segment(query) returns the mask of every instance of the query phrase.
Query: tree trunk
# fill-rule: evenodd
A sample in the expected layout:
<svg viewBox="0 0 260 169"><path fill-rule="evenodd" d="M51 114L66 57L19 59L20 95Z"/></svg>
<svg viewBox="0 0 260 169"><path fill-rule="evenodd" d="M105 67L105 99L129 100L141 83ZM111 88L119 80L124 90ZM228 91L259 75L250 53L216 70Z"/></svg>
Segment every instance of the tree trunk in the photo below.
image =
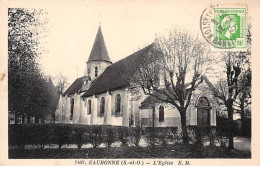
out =
<svg viewBox="0 0 260 169"><path fill-rule="evenodd" d="M35 119L35 123L39 123L39 117L36 116Z"/></svg>
<svg viewBox="0 0 260 169"><path fill-rule="evenodd" d="M25 122L25 116L26 115L22 114L22 124L26 123Z"/></svg>
<svg viewBox="0 0 260 169"><path fill-rule="evenodd" d="M56 119L55 114L54 112L52 116L53 116L53 123L55 123Z"/></svg>
<svg viewBox="0 0 260 169"><path fill-rule="evenodd" d="M189 144L189 139L187 130L186 121L186 111L182 111L181 113L180 111L181 118L182 132L183 137L182 135L182 137L184 145L185 144Z"/></svg>
<svg viewBox="0 0 260 169"><path fill-rule="evenodd" d="M229 142L228 149L233 150L234 148L233 133L233 110L234 112L233 107L233 101L232 99L228 99L226 105L228 113L228 123L230 123L226 125L228 125L228 136Z"/></svg>
<svg viewBox="0 0 260 169"><path fill-rule="evenodd" d="M152 127L155 127L155 106L153 106L152 117Z"/></svg>
<svg viewBox="0 0 260 169"><path fill-rule="evenodd" d="M246 132L245 121L245 116L244 103L242 99L241 101L241 105L240 106L241 112L240 116L241 114L241 136L246 136Z"/></svg>
<svg viewBox="0 0 260 169"><path fill-rule="evenodd" d="M15 124L18 124L18 114L19 113L15 112Z"/></svg>
<svg viewBox="0 0 260 169"><path fill-rule="evenodd" d="M27 115L27 123L31 123L30 118L32 117L29 115Z"/></svg>

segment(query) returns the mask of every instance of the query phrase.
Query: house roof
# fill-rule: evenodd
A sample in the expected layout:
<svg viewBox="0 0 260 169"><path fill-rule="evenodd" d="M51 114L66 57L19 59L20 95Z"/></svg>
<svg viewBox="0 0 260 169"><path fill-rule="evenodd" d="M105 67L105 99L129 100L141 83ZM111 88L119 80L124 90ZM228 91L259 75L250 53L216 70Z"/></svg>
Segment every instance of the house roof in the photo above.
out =
<svg viewBox="0 0 260 169"><path fill-rule="evenodd" d="M106 68L106 70L94 81L90 87L82 96L83 97L87 97L96 94L105 93L103 92L119 89L125 87L129 85L131 79L141 63L139 58L144 56L143 54L150 50L153 46L153 44L150 45L140 50L121 60L113 64Z"/></svg>
<svg viewBox="0 0 260 169"><path fill-rule="evenodd" d="M98 30L93 46L89 57L88 62L91 61L106 61L111 63L105 43L103 35L101 30L101 26L99 26Z"/></svg>
<svg viewBox="0 0 260 169"><path fill-rule="evenodd" d="M212 91L218 93L217 89L214 87L214 86L204 74L202 77L205 82L209 87Z"/></svg>
<svg viewBox="0 0 260 169"><path fill-rule="evenodd" d="M151 96L147 96L147 97L141 104L140 108L143 109L148 109L152 108L155 104L156 103L162 103L162 101L161 101L156 98ZM165 99L167 97L165 96L160 96Z"/></svg>
<svg viewBox="0 0 260 169"><path fill-rule="evenodd" d="M81 90L84 81L90 79L86 76L82 76L84 77L77 78L70 86L62 95L64 96L66 95L70 95L75 93Z"/></svg>

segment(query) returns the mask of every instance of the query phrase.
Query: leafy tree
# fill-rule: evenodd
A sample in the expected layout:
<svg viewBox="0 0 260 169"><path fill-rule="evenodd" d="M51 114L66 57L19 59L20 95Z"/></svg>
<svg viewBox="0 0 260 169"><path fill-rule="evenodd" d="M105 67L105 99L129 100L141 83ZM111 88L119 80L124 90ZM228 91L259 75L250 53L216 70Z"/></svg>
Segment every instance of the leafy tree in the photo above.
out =
<svg viewBox="0 0 260 169"><path fill-rule="evenodd" d="M34 116L35 118L35 122L38 123L39 123L39 119L42 119L42 122L44 122L44 119L48 118L50 116L52 117L55 112L56 108L57 108L59 96L56 92L55 86L53 84L51 79L46 77L39 77L37 80L37 84L38 85L34 86L34 96L31 97L35 98L30 102L30 109L27 116Z"/></svg>
<svg viewBox="0 0 260 169"><path fill-rule="evenodd" d="M56 100L55 89L50 79L45 78L40 69L38 62L38 60L43 50L40 44L40 40L45 36L46 31L45 27L47 20L43 16L47 13L43 10L41 10L18 8L9 8L8 11L8 92L9 112L15 114L15 123L18 123L18 117L22 117L22 122L23 124L27 115L28 119L32 116L36 118L36 122L38 122L40 118L44 118L55 109Z"/></svg>

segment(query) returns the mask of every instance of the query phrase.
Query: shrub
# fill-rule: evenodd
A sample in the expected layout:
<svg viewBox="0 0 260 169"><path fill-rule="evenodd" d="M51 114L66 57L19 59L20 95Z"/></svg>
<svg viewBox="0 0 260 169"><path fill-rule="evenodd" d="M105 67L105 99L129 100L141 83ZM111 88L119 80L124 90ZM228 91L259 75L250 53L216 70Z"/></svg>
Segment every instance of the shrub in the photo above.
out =
<svg viewBox="0 0 260 169"><path fill-rule="evenodd" d="M145 127L145 132L146 140L149 145L153 146L157 144L162 144L160 145L166 146L169 142L170 141L174 141L178 139L177 136L177 127L147 127L146 129Z"/></svg>
<svg viewBox="0 0 260 169"><path fill-rule="evenodd" d="M54 132L57 140L56 141L59 146L59 150L64 144L69 144L69 140L71 131L71 127L70 125L62 124L58 124L60 125L56 125L55 128Z"/></svg>
<svg viewBox="0 0 260 169"><path fill-rule="evenodd" d="M164 146L166 146L168 143L169 133L167 129L163 130L159 131L161 132L157 132L160 144Z"/></svg>
<svg viewBox="0 0 260 169"><path fill-rule="evenodd" d="M216 127L216 131L217 135L216 133L217 136L216 140L217 140L221 147L226 147L226 145L228 141L228 132L229 130L227 125L221 125L220 127L220 125Z"/></svg>
<svg viewBox="0 0 260 169"><path fill-rule="evenodd" d="M188 132L193 133L189 135L190 141L191 143L199 145L202 145L203 136L204 137L207 135L206 132L207 134L206 130L207 126L202 126L194 125L192 126L188 126Z"/></svg>
<svg viewBox="0 0 260 169"><path fill-rule="evenodd" d="M27 129L28 134L28 138L30 138L30 144L37 145L38 148L43 149L44 149L44 146L49 143L50 137L50 136L54 134L51 133L50 127L46 127L46 125L42 124L34 124L30 125L27 125L28 131Z"/></svg>
<svg viewBox="0 0 260 169"><path fill-rule="evenodd" d="M152 146L156 145L156 129L153 127L149 127L145 128L145 135L146 141L148 144L148 145Z"/></svg>
<svg viewBox="0 0 260 169"><path fill-rule="evenodd" d="M135 128L131 128L131 134L130 134L132 139L132 143L133 142L135 146L139 146L139 144L141 137L141 128L142 127L138 126Z"/></svg>
<svg viewBox="0 0 260 169"><path fill-rule="evenodd" d="M189 141L192 145L193 144L197 143L197 133L196 128L192 127L188 127L187 131L188 133Z"/></svg>
<svg viewBox="0 0 260 169"><path fill-rule="evenodd" d="M203 138L208 137L210 141L210 145L214 145L215 143L217 133L216 131L216 127L214 126L201 126L195 125L193 126L188 126L188 131L190 142L194 144L201 145L202 145L203 141Z"/></svg>
<svg viewBox="0 0 260 169"><path fill-rule="evenodd" d="M178 142L178 143L182 141L183 134L182 133L182 129L183 128L179 127L177 129L176 136L177 134L176 138L176 142Z"/></svg>
<svg viewBox="0 0 260 169"><path fill-rule="evenodd" d="M215 142L217 137L217 131L215 127L211 127L213 128L210 128L208 135L208 137L210 141L210 146L215 146Z"/></svg>
<svg viewBox="0 0 260 169"><path fill-rule="evenodd" d="M119 127L117 131L118 131L118 137L123 146L127 146L129 141L129 135L128 128L126 127Z"/></svg>
<svg viewBox="0 0 260 169"><path fill-rule="evenodd" d="M114 141L115 139L115 137L114 131L116 131L115 128L116 127L110 126L109 127L103 128L102 134L103 142L107 144L107 145L109 148Z"/></svg>
<svg viewBox="0 0 260 169"><path fill-rule="evenodd" d="M54 138L53 130L51 127L51 126L44 124L16 124L12 125L9 125L9 145L15 145L22 149L26 146L24 145L35 145L39 148L44 148L44 144L45 145L49 143L53 143L53 136Z"/></svg>
<svg viewBox="0 0 260 169"><path fill-rule="evenodd" d="M95 148L101 144L102 142L102 130L101 126L91 126L91 129L89 134L88 137L93 147Z"/></svg>
<svg viewBox="0 0 260 169"><path fill-rule="evenodd" d="M27 134L28 134L27 130L25 130L25 125L16 124L14 125L9 125L9 131L8 136L9 134L9 145L14 145L18 146L19 149L24 149L28 138Z"/></svg>
<svg viewBox="0 0 260 169"><path fill-rule="evenodd" d="M78 124L80 125L73 125L73 136L71 138L71 143L73 143L77 144L78 149L81 149L82 145L88 141L86 133L89 133L90 129L89 131L89 126L82 125Z"/></svg>
<svg viewBox="0 0 260 169"><path fill-rule="evenodd" d="M178 137L178 128L176 127L170 127L168 130L169 134L168 135L168 140L174 142L178 142L179 138Z"/></svg>

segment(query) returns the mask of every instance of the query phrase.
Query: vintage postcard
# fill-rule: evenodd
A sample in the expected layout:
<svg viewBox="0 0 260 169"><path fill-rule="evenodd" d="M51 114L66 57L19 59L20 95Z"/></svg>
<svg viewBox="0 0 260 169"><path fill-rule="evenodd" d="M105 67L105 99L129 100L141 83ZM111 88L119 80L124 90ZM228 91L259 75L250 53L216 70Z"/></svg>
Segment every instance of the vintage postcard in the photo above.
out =
<svg viewBox="0 0 260 169"><path fill-rule="evenodd" d="M260 2L256 0L219 1L163 0L134 1L84 0L60 0L54 1L46 0L0 0L0 97L1 124L0 135L0 165L30 165L109 166L190 166L207 165L211 166L228 165L260 166L259 144L260 110L258 104L260 99L259 58L260 23L258 17L260 13Z"/></svg>

